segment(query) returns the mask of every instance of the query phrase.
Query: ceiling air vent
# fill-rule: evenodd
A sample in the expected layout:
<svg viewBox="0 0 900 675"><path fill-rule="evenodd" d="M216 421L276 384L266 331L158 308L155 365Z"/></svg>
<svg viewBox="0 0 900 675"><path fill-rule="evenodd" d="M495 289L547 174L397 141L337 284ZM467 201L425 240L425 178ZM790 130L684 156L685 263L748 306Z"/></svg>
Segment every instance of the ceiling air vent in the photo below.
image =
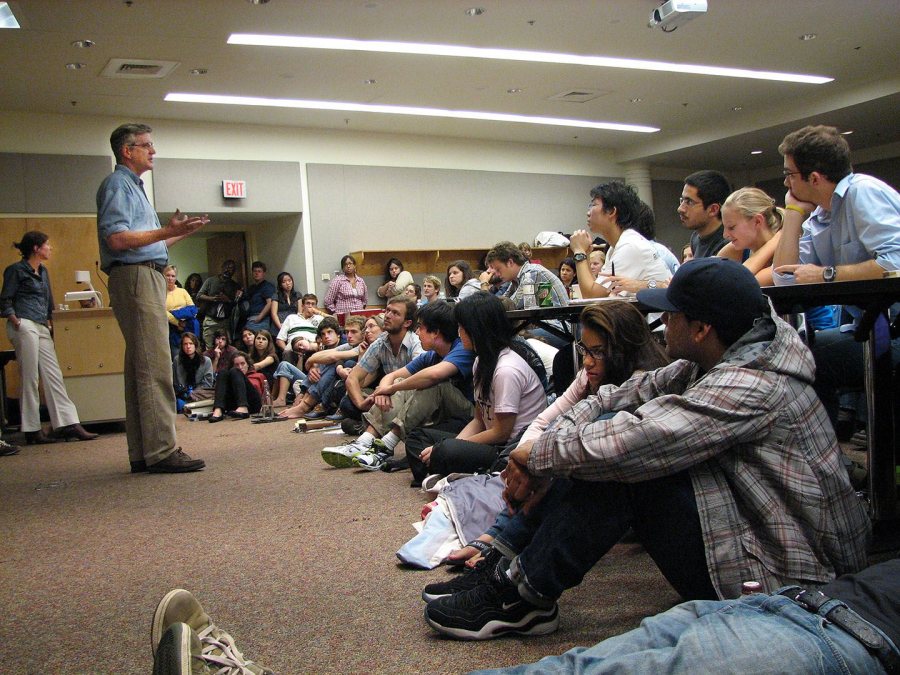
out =
<svg viewBox="0 0 900 675"><path fill-rule="evenodd" d="M562 92L558 94L549 97L548 100L557 101L581 103L589 101L609 93L609 91L582 89L575 89Z"/></svg>
<svg viewBox="0 0 900 675"><path fill-rule="evenodd" d="M153 79L164 78L180 64L178 62L134 59L111 59L102 72L103 76L112 78Z"/></svg>

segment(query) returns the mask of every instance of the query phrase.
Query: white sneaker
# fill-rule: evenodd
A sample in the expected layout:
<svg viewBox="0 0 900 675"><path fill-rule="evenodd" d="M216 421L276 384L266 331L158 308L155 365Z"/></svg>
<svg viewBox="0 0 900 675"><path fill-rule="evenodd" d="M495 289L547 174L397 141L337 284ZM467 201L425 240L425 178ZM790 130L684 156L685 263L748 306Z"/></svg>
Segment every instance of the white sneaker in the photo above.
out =
<svg viewBox="0 0 900 675"><path fill-rule="evenodd" d="M370 448L355 441L352 443L344 446L328 447L322 449L321 454L324 461L331 466L337 468L349 468L354 467L353 458L360 454L369 452Z"/></svg>

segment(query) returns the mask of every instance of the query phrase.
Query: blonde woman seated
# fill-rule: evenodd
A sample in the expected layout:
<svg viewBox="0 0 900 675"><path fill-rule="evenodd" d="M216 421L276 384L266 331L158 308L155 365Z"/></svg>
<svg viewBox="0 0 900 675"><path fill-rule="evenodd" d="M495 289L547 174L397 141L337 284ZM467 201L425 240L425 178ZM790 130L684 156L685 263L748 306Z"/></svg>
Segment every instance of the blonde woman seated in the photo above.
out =
<svg viewBox="0 0 900 675"><path fill-rule="evenodd" d="M755 276L761 286L773 286L772 268L774 253L780 240L783 211L775 205L775 200L758 188L746 187L733 192L725 201L722 208L722 216L724 227L724 236L729 242L719 251L718 256L731 258L742 262Z"/></svg>
<svg viewBox="0 0 900 675"><path fill-rule="evenodd" d="M200 332L200 326L196 318L197 314L197 308L189 292L185 289L178 286L177 281L177 268L171 264L164 268L163 273L167 284L166 309L169 327L170 345L174 357L180 349L182 335L187 331L197 336Z"/></svg>

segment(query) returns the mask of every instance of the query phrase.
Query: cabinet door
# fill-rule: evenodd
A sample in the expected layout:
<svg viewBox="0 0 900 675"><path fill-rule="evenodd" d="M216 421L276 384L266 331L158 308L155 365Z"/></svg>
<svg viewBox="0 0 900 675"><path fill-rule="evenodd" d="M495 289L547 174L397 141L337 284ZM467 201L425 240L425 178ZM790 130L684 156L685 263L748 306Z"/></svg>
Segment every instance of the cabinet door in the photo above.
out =
<svg viewBox="0 0 900 675"><path fill-rule="evenodd" d="M124 339L111 310L106 310L73 310L57 313L54 330L56 348L61 370L64 378L124 372Z"/></svg>

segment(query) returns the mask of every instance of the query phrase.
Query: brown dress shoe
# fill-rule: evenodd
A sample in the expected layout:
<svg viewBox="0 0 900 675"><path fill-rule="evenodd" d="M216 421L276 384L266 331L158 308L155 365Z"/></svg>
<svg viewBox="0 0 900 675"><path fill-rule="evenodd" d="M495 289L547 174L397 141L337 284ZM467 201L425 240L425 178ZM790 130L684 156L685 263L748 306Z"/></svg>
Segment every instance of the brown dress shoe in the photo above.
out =
<svg viewBox="0 0 900 675"><path fill-rule="evenodd" d="M205 466L205 462L200 459L192 459L178 447L175 451L164 459L154 464L148 466L149 473L175 473L190 472L202 470Z"/></svg>
<svg viewBox="0 0 900 675"><path fill-rule="evenodd" d="M93 440L97 438L99 434L89 432L83 428L81 424L77 423L65 426L55 430L53 434L56 438L67 441L73 440L82 441Z"/></svg>

